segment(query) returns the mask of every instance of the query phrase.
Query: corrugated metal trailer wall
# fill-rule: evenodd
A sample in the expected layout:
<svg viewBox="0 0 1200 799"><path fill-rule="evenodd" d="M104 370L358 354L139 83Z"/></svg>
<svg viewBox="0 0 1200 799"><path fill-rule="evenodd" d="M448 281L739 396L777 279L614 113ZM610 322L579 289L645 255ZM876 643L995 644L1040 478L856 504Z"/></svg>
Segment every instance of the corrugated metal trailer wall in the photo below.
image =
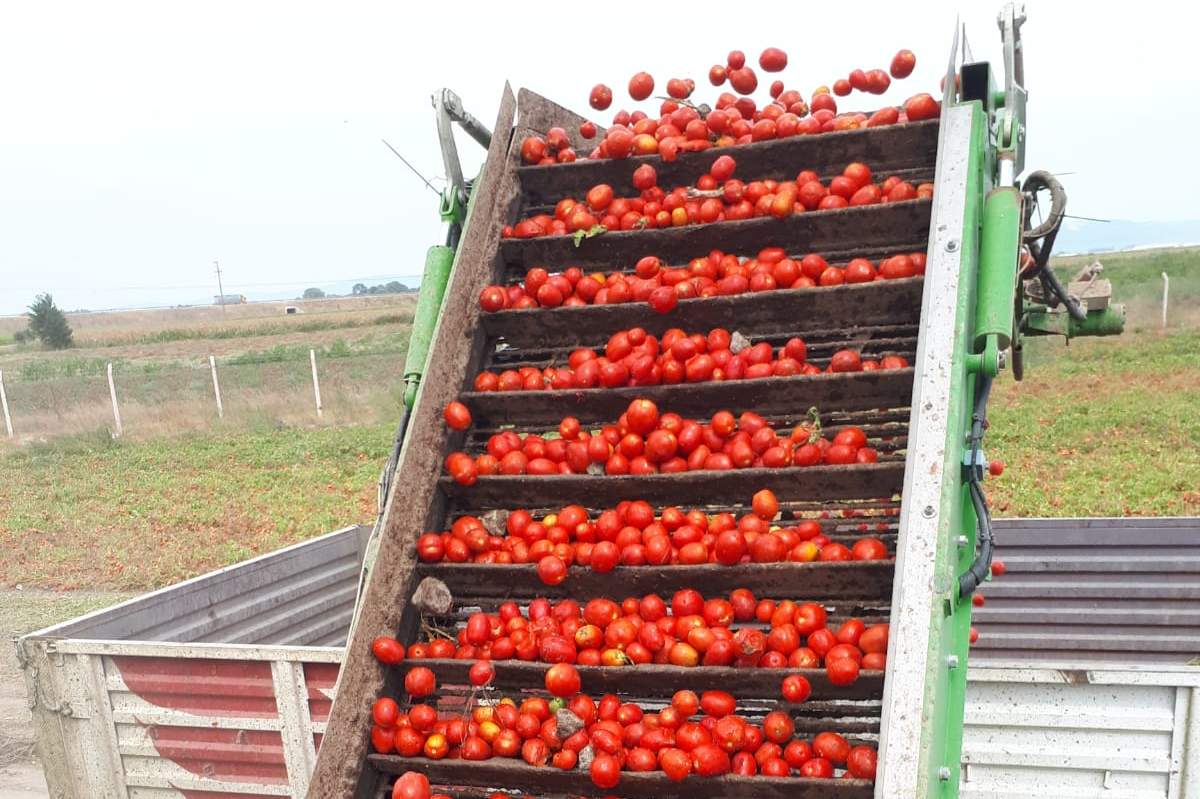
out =
<svg viewBox="0 0 1200 799"><path fill-rule="evenodd" d="M368 528L351 527L124 603L27 636L18 643L48 787L54 799L207 799L304 795L326 721L354 603Z"/></svg>
<svg viewBox="0 0 1200 799"><path fill-rule="evenodd" d="M303 796L329 708L351 614L366 528L348 528L27 636L18 643L37 726L39 750L54 799L216 799L223 797ZM987 604L975 612L982 638L972 651L964 748L964 798L989 799L1102 797L1106 799L1200 799L1200 723L1200 669L1186 664L1200 654L1200 519L1001 520L995 524L1000 554L1010 573L984 586Z"/></svg>

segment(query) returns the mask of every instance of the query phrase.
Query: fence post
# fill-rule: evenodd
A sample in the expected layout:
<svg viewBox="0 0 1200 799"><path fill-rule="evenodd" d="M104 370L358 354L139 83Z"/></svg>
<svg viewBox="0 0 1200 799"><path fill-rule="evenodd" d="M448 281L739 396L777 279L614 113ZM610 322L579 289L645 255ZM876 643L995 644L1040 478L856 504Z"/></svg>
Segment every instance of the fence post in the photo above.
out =
<svg viewBox="0 0 1200 799"><path fill-rule="evenodd" d="M318 418L322 418L323 412L315 353L315 349L310 349L310 359L316 408Z"/></svg>
<svg viewBox="0 0 1200 799"><path fill-rule="evenodd" d="M1164 330L1167 326L1168 310L1169 278L1166 272L1162 272L1161 274L1163 281L1162 316L1162 320L1161 325Z"/></svg>
<svg viewBox="0 0 1200 799"><path fill-rule="evenodd" d="M115 423L115 430L114 437L121 437L123 434L123 428L118 405L113 374L113 365L110 361L107 365L107 376Z"/></svg>
<svg viewBox="0 0 1200 799"><path fill-rule="evenodd" d="M0 406L2 406L6 430L8 438L14 438L14 433L6 393L3 381L3 371L0 369Z"/></svg>
<svg viewBox="0 0 1200 799"><path fill-rule="evenodd" d="M216 404L219 418L223 419L223 407L217 371L214 356L210 355L209 359Z"/></svg>

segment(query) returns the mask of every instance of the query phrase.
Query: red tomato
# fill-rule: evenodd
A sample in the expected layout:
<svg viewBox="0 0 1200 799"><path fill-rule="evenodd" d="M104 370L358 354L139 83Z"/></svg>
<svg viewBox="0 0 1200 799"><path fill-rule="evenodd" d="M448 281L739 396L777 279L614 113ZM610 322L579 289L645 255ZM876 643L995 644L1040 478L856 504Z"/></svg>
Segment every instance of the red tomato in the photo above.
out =
<svg viewBox="0 0 1200 799"><path fill-rule="evenodd" d="M395 747L396 737L398 730L390 726L386 727L382 727L378 725L373 725L371 729L371 738L372 746L376 752L384 754L391 752ZM408 732L413 732L410 728Z"/></svg>
<svg viewBox="0 0 1200 799"><path fill-rule="evenodd" d="M567 574L567 568L562 559L555 555L546 555L537 562L537 574L542 583L548 585L558 585L565 581Z"/></svg>
<svg viewBox="0 0 1200 799"><path fill-rule="evenodd" d="M916 62L915 54L911 50L901 49L894 57L891 62L889 71L892 78L903 79L908 77L913 72Z"/></svg>
<svg viewBox="0 0 1200 799"><path fill-rule="evenodd" d="M883 542L876 538L864 538L856 542L853 546L851 551L854 559L861 561L870 561L887 559L888 553L886 546Z"/></svg>
<svg viewBox="0 0 1200 799"><path fill-rule="evenodd" d="M628 87L629 95L636 101L641 101L646 99L652 94L654 87L654 80L652 76L645 72L637 72L630 80Z"/></svg>
<svg viewBox="0 0 1200 799"><path fill-rule="evenodd" d="M581 680L578 670L572 665L567 663L557 663L549 668L545 675L545 688L553 695L559 697L569 697L580 692Z"/></svg>
<svg viewBox="0 0 1200 799"><path fill-rule="evenodd" d="M807 678L802 675L790 675L784 678L782 685L782 694L788 702L797 703L801 703L807 700L811 695L811 686Z"/></svg>
<svg viewBox="0 0 1200 799"><path fill-rule="evenodd" d="M791 739L794 733L794 724L789 714L782 711L773 711L764 718L762 727L766 740L779 744L783 743Z"/></svg>
<svg viewBox="0 0 1200 799"><path fill-rule="evenodd" d="M775 518L779 511L779 503L774 493L768 489L763 489L754 494L752 501L752 508L754 513L760 518L769 521Z"/></svg>
<svg viewBox="0 0 1200 799"><path fill-rule="evenodd" d="M473 664L469 671L469 680L473 686L480 687L490 684L494 678L495 674L494 668L491 662L486 660L480 660Z"/></svg>
<svg viewBox="0 0 1200 799"><path fill-rule="evenodd" d="M386 697L382 697L376 700L372 707L372 717L375 724L381 727L394 727L400 714L399 706L393 699Z"/></svg>
<svg viewBox="0 0 1200 799"><path fill-rule="evenodd" d="M395 665L401 663L404 659L405 652L403 646L393 638L385 636L379 636L372 643L372 651L377 660L388 665Z"/></svg>
<svg viewBox="0 0 1200 799"><path fill-rule="evenodd" d="M605 110L611 105L612 99L612 90L604 84L598 84L590 91L589 103L592 108L600 111Z"/></svg>
<svg viewBox="0 0 1200 799"><path fill-rule="evenodd" d="M678 748L670 747L661 750L658 757L659 766L670 780L677 782L686 778L692 769L692 758L688 753Z"/></svg>
<svg viewBox="0 0 1200 799"><path fill-rule="evenodd" d="M700 704L701 709L708 715L718 719L733 713L736 708L736 701L730 693L723 691L706 691L701 695Z"/></svg>
<svg viewBox="0 0 1200 799"><path fill-rule="evenodd" d="M425 775L417 772L409 771L400 776L393 787L392 799L431 799L431 792L429 780Z"/></svg>
<svg viewBox="0 0 1200 799"><path fill-rule="evenodd" d="M691 753L692 757L692 766L695 773L701 776L707 777L718 776L729 773L731 766L730 756L725 750L711 743L705 743L694 748Z"/></svg>
<svg viewBox="0 0 1200 799"><path fill-rule="evenodd" d="M836 732L827 731L819 733L814 737L812 745L814 752L817 756L828 760L835 764L842 764L846 762L850 747L846 739Z"/></svg>
<svg viewBox="0 0 1200 799"><path fill-rule="evenodd" d="M869 746L861 745L850 749L847 755L847 771L856 778L873 780L876 776L877 762L877 752Z"/></svg>
<svg viewBox="0 0 1200 799"><path fill-rule="evenodd" d="M436 690L437 683L436 678L432 670L424 666L411 669L405 676L404 684L406 692L412 697L419 698L428 696Z"/></svg>
<svg viewBox="0 0 1200 799"><path fill-rule="evenodd" d="M858 642L859 647L865 654L886 654L888 643L889 626L885 624L878 624L867 628L861 635Z"/></svg>
<svg viewBox="0 0 1200 799"><path fill-rule="evenodd" d="M803 763L799 769L801 777L818 778L833 778L833 763L828 759L823 757L815 757Z"/></svg>

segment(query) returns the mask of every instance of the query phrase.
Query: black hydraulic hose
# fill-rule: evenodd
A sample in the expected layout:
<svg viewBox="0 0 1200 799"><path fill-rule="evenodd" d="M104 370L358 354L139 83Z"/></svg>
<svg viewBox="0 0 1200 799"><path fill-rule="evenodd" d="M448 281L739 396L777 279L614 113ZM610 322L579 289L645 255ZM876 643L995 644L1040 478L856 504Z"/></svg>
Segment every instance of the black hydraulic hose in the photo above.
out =
<svg viewBox="0 0 1200 799"><path fill-rule="evenodd" d="M992 384L992 377L985 374L980 377L980 383L972 417L972 425L969 443L969 465L967 469L967 484L972 503L977 516L978 548L972 564L959 578L959 597L964 598L973 594L986 578L991 567L994 545L990 514L980 480L984 468L979 462L983 436L986 429L986 410Z"/></svg>

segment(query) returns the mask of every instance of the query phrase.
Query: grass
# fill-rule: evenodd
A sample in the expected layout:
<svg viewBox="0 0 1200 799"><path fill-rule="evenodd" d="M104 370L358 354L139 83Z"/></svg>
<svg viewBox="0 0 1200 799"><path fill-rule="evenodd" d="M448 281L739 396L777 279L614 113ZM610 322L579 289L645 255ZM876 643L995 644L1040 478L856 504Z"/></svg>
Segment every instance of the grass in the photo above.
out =
<svg viewBox="0 0 1200 799"><path fill-rule="evenodd" d="M105 433L78 436L0 456L0 546L9 553L0 569L0 584L63 588L143 589L167 584L350 524L374 519L377 474L389 451L392 429L387 425L315 429L263 429L247 433L188 435L137 443L115 442Z"/></svg>
<svg viewBox="0 0 1200 799"><path fill-rule="evenodd" d="M997 515L1020 516L1200 515L1200 358L1200 330L1173 334L1076 341L1067 350L1055 341L1035 342L1022 384L1006 378L999 382L991 404L988 454L1007 463L1006 474L988 486Z"/></svg>
<svg viewBox="0 0 1200 799"><path fill-rule="evenodd" d="M180 341L203 340L218 340L334 330L353 329L401 323L407 324L412 322L413 312L405 311L362 318L310 319L294 323L276 323L218 328L170 328L149 333L112 336L101 339L85 339L77 345L82 348L104 347L125 345L142 346Z"/></svg>
<svg viewBox="0 0 1200 799"><path fill-rule="evenodd" d="M0 545L11 554L0 568L0 585L22 584L58 588L139 589L160 586L349 524L370 521L375 514L375 482L390 445L392 418L377 424L313 429L285 427L265 418L244 433L205 433L130 443L115 441L103 430L0 455ZM1180 333L1079 341L1066 348L1052 340L1032 343L1025 381L1017 385L1007 376L1000 381L992 402L988 455L1008 463L1004 476L988 483L997 516L1063 516L1200 514L1200 366L1193 354L1200 349L1200 330Z"/></svg>

